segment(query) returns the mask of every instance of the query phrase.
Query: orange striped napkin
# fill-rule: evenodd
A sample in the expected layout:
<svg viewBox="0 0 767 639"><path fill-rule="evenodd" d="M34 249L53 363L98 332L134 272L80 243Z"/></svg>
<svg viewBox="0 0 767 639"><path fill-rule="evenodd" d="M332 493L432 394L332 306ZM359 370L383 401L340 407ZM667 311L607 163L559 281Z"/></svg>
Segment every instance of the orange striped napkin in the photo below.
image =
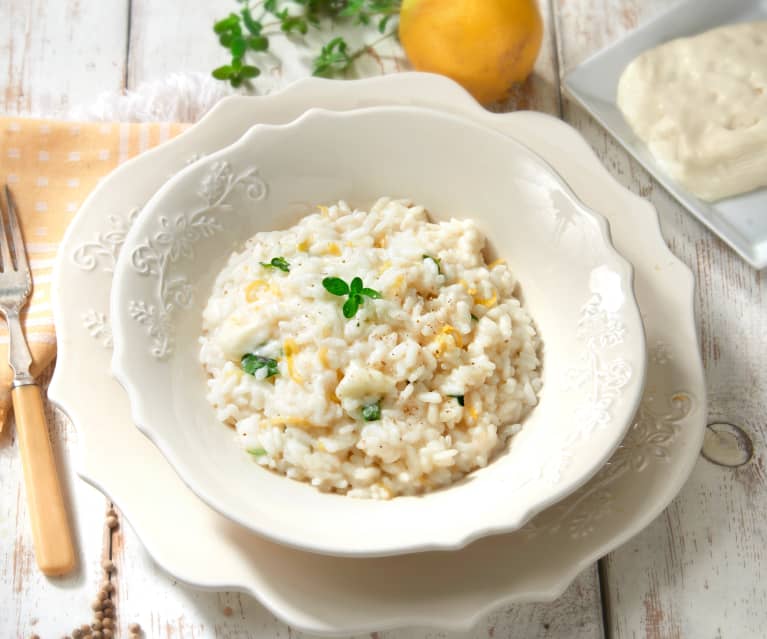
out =
<svg viewBox="0 0 767 639"><path fill-rule="evenodd" d="M22 317L33 358L33 374L37 374L48 366L55 356L55 336L51 313L50 286L55 255L66 227L87 195L103 177L124 161L178 134L188 125L160 123L129 124L119 123L80 123L0 117L0 180L8 184L14 197L23 230L33 275L34 291ZM10 404L10 387L12 372L7 365L8 335L6 325L0 319L0 432L4 424Z"/></svg>

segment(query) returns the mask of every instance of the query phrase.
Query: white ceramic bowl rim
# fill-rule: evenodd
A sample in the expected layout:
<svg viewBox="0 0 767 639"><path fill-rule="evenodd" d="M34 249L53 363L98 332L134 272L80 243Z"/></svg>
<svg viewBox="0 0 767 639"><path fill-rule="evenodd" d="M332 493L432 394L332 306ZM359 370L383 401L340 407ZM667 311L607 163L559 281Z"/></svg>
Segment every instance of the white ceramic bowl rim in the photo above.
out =
<svg viewBox="0 0 767 639"><path fill-rule="evenodd" d="M607 459L620 442L638 406L644 382L644 334L633 292L631 267L611 246L606 219L584 206L548 164L520 144L497 132L459 117L415 107L377 107L345 112L312 109L288 125L256 125L236 143L184 169L166 183L147 204L128 235L116 269L112 298L115 340L113 371L130 398L134 420L141 431L154 442L187 485L210 506L235 521L275 541L304 549L331 554L372 556L435 549L457 549L480 537L516 529L537 513L574 491L589 479ZM434 118L472 129L512 149L544 173L554 182L580 216L598 227L604 253L608 256L611 270L618 275L620 292L626 297L622 317L631 334L631 343L627 346L633 375L624 392L617 400L609 419L610 427L602 432L601 448L594 454L587 471L565 476L553 483L544 496L522 507L502 521L480 524L469 521L456 521L453 529L442 536L416 535L407 544L400 541L394 545L372 544L350 549L345 544L327 540L322 543L308 542L303 530L288 532L241 516L226 505L203 483L197 480L194 470L157 427L154 407L146 403L142 389L143 377L141 367L133 358L136 349L130 348L124 334L128 323L124 302L128 296L125 273L129 270L131 247L136 245L168 197L190 176L199 172L201 166L209 166L255 145L263 137L297 130L318 120L347 122L354 118L365 118L390 112L414 118L423 117Z"/></svg>

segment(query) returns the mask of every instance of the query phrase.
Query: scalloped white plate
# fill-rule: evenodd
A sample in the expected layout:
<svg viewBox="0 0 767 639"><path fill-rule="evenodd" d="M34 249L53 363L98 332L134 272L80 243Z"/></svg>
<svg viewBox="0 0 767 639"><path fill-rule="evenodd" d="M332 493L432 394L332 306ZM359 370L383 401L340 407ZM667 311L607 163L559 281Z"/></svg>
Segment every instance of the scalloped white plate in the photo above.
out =
<svg viewBox="0 0 767 639"><path fill-rule="evenodd" d="M184 135L128 163L108 177L86 201L62 243L54 279L54 310L59 340L58 364L48 394L74 421L83 442L79 474L115 501L156 561L179 580L201 588L242 590L253 595L286 623L313 633L340 634L416 625L465 631L493 608L517 602L554 600L581 570L641 530L668 505L687 479L699 452L705 424L705 389L694 324L692 273L665 247L654 208L616 183L575 130L555 118L535 113L491 114L479 107L460 87L443 78L421 74L402 74L352 82L307 79L269 97L228 99ZM644 319L650 355L645 393L638 417L614 457L589 483L515 533L489 537L456 552L432 552L377 559L350 559L311 554L272 543L218 515L188 490L159 452L132 424L127 396L109 375L111 335L107 318L112 268L132 217L168 177L190 162L236 139L256 122L287 123L309 108L347 109L382 104L416 104L465 115L521 141L550 162L585 203L609 218L614 244L635 267L635 290ZM87 372L90 390L84 394L82 382Z"/></svg>

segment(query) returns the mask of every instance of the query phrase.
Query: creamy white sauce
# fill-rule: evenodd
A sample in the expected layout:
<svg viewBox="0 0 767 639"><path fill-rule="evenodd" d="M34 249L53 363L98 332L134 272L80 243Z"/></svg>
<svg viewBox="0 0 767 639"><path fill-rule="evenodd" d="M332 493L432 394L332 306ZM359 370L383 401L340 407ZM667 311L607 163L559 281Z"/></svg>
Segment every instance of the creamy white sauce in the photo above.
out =
<svg viewBox="0 0 767 639"><path fill-rule="evenodd" d="M746 192L767 185L767 21L724 26L693 37L675 40L643 53L632 61L623 72L618 85L617 103L628 123L667 173L698 197L711 201Z"/></svg>

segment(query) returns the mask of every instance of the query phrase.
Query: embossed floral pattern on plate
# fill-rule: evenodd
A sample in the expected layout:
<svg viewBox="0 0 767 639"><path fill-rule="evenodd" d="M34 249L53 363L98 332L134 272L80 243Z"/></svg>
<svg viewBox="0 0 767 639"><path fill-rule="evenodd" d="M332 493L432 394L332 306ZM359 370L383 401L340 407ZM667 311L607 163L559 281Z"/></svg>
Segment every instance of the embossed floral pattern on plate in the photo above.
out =
<svg viewBox="0 0 767 639"><path fill-rule="evenodd" d="M192 301L193 287L185 276L173 275L171 269L172 265L182 259L192 259L194 255L194 246L199 240L210 237L223 228L214 215L231 210L228 199L236 187L243 187L251 200L263 200L269 191L255 166L236 174L229 163L216 161L211 164L201 181L196 193L204 205L191 212L159 216L157 222L158 226L152 234L141 241L131 253L131 264L137 273L154 278L156 282L155 298L151 300L129 300L129 311L131 318L145 327L151 342L150 351L155 358L163 359L172 353L174 346L172 315L176 309L188 308Z"/></svg>

